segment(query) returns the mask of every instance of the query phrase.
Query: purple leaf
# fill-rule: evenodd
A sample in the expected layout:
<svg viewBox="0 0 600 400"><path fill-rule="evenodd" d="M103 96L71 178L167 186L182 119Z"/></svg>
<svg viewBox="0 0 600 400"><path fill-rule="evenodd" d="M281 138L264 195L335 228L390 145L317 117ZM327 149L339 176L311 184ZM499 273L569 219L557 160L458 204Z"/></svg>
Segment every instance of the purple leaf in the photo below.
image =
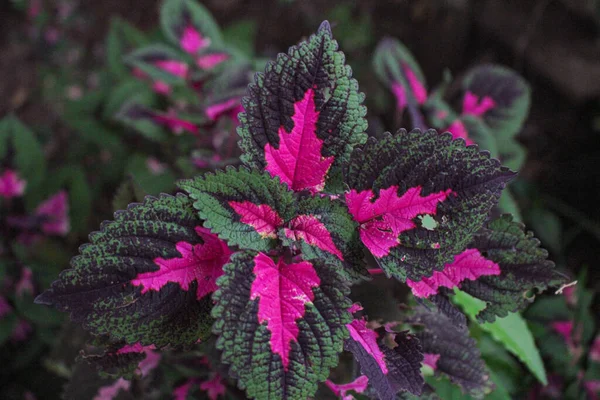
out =
<svg viewBox="0 0 600 400"><path fill-rule="evenodd" d="M357 319L347 325L351 337L345 341L345 348L352 353L360 365L362 374L368 377L370 384L375 388L381 400L394 399L399 391L408 391L416 395L421 394L424 383L420 370L423 357L419 340L406 332L394 333L387 332L383 327L376 331L368 327L365 318Z"/></svg>
<svg viewBox="0 0 600 400"><path fill-rule="evenodd" d="M25 180L20 179L19 174L15 171L10 169L6 169L0 177L0 197L9 198L19 197L23 195L27 184Z"/></svg>

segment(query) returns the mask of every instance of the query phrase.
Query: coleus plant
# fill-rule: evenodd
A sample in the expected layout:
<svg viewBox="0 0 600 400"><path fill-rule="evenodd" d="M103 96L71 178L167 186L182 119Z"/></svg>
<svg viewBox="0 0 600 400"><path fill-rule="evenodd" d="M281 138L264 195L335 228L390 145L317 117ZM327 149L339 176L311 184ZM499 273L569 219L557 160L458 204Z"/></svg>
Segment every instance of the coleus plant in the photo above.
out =
<svg viewBox="0 0 600 400"><path fill-rule="evenodd" d="M421 371L423 364L461 384L466 391L478 396L490 390L490 381L473 341L469 339L464 316L448 301L457 286L487 304L477 318L485 322L526 307L530 293L566 282L534 238L508 215L490 221L490 213L507 182L516 174L488 154L448 133L414 130L367 138L364 100L328 25L325 21L317 33L268 64L264 73L257 74L242 102L239 133L243 165L178 182L181 193L151 197L115 214L115 220L103 224L50 289L37 298L38 303L56 306L95 335L105 335L124 344L159 349L190 346L215 334L223 368L252 399L304 399L312 396L337 364L341 351L351 352L360 366L360 376L348 387L328 380L328 387L341 396L352 390L374 398L393 399L401 392L415 396L428 393ZM423 307L406 313L406 319L383 325L370 320L350 297L350 287L379 271L410 286Z"/></svg>
<svg viewBox="0 0 600 400"><path fill-rule="evenodd" d="M238 125L237 115L241 110L240 99L254 72L254 60L224 41L222 32L210 13L200 4L192 0L167 0L162 5L160 15L162 34L166 42L145 43L126 56L127 74L150 84L156 95L152 96L138 89L138 83L129 79L123 85L119 95L127 97L116 115L117 119L153 141L166 142L165 131L178 135L190 136L195 139L178 140L178 145L192 141L191 161L196 167L203 168L221 166L237 161L239 152L235 144L235 131ZM163 101L156 101L154 96L162 97ZM112 42L118 41L116 31Z"/></svg>

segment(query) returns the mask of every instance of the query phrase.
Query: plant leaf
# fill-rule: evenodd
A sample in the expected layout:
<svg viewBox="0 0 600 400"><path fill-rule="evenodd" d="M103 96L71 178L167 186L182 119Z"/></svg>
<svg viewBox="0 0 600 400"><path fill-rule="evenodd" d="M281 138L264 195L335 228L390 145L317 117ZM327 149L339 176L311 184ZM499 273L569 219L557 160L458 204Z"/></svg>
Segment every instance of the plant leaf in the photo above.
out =
<svg viewBox="0 0 600 400"><path fill-rule="evenodd" d="M90 234L90 243L81 247L79 256L73 258L70 269L63 272L50 289L38 296L36 303L53 305L62 311L70 312L72 320L80 323L94 334L108 334L129 344L154 345L158 348L168 345L190 345L208 336L211 320L209 313L212 304L209 294L216 289L215 282L230 254L226 245L206 229L201 227L202 223L192 205L192 200L182 194L175 197L163 195L159 198L148 197L144 203L131 205L128 210L115 213L115 221L103 223L101 231Z"/></svg>
<svg viewBox="0 0 600 400"><path fill-rule="evenodd" d="M297 243L305 260L321 260L331 264L341 264L347 267L340 271L352 279L367 275L362 261L363 253L355 223L345 207L338 202L327 197L308 197L302 199L298 204L298 215L292 219L280 233L280 237L285 245L291 246Z"/></svg>
<svg viewBox="0 0 600 400"><path fill-rule="evenodd" d="M128 55L125 59L126 63L143 74L147 74L152 80L162 82L169 85L184 84L189 73L188 61L184 56L167 46L160 44L153 44L137 49Z"/></svg>
<svg viewBox="0 0 600 400"><path fill-rule="evenodd" d="M420 370L423 356L419 340L406 332L392 333L386 333L385 329L373 330L367 326L367 322L363 317L352 321L347 327L351 336L345 341L345 348L352 353L360 365L361 373L369 377L369 382L376 390L380 399L395 399L398 392L407 391L416 395L421 395L424 382Z"/></svg>
<svg viewBox="0 0 600 400"><path fill-rule="evenodd" d="M418 297L427 297L437 294L440 287L445 287L449 288L460 287L462 280L477 280L480 276L497 275L501 274L500 267L495 263L487 259L476 249L470 248L455 256L453 262L445 265L443 271L435 271L431 277L425 278L418 282L414 282L409 279L406 282L411 289L414 295Z"/></svg>
<svg viewBox="0 0 600 400"><path fill-rule="evenodd" d="M96 366L102 373L114 376L123 377L127 379L132 379L135 374L146 375L157 366L161 357L154 345L144 346L137 343L132 345L110 345L102 354L96 355L97 354L81 355L82 359Z"/></svg>
<svg viewBox="0 0 600 400"><path fill-rule="evenodd" d="M493 338L501 343L512 353L525 363L530 370L542 384L547 385L547 378L543 363L531 333L524 319L517 313L511 313L504 317L496 319L493 323L487 322L480 325L481 328L491 334ZM466 314L474 321L480 322L480 315L485 306L484 302L462 291L455 289L455 294L453 300L462 307Z"/></svg>
<svg viewBox="0 0 600 400"><path fill-rule="evenodd" d="M358 92L358 84L351 76L351 69L344 64L344 55L337 50L337 42L333 39L329 24L324 22L316 34L297 46L291 47L287 54L280 54L275 62L268 63L265 72L256 76L255 83L249 86L249 95L242 100L245 111L239 115L241 126L238 131L241 137L240 146L243 150L242 161L250 166L269 171L272 176L277 176L293 190L319 192L328 182L328 176L335 176L343 162L347 160L353 147L366 139L366 108L361 105L365 96Z"/></svg>
<svg viewBox="0 0 600 400"><path fill-rule="evenodd" d="M239 169L229 168L225 171L220 171L190 180L178 182L178 186L189 193L195 201L194 205L202 219L206 220L205 226L209 228L230 244L246 249L261 251L266 251L272 248L277 244L274 233L278 226L274 226L281 221L286 221L297 215L294 200L290 191L276 179L271 178L267 173L247 170L243 167Z"/></svg>
<svg viewBox="0 0 600 400"><path fill-rule="evenodd" d="M463 103L463 112L469 114L480 116L494 133L500 152L520 130L528 114L531 100L530 89L526 81L515 72L507 68L495 65L488 64L472 68L462 81L462 88L464 92Z"/></svg>
<svg viewBox="0 0 600 400"><path fill-rule="evenodd" d="M350 305L347 296L349 289L334 268L322 264L299 260L289 263L281 259L276 262L263 253L241 252L233 255L230 263L225 266L225 274L218 282L219 289L213 297L216 303L213 313L216 320L214 331L220 335L216 345L222 352L222 361L230 366L230 376L239 377L239 386L245 389L249 397L264 399L278 399L309 398L317 389L317 383L326 379L330 368L336 365L343 340L348 333L344 325L350 321L350 314L346 311Z"/></svg>
<svg viewBox="0 0 600 400"><path fill-rule="evenodd" d="M461 290L485 302L487 306L476 316L479 322L493 322L496 317L506 317L508 313L523 309L533 300L527 297L529 291L533 290L542 291L552 286L558 286L567 282L567 277L556 270L553 262L547 259L548 254L546 250L540 247L540 241L534 237L532 232L525 232L523 224L514 221L511 215L504 215L486 224L488 225L474 237L474 241L468 247L478 249L488 259L499 265L501 274L493 276L481 276L475 281L464 281L461 286Z"/></svg>
<svg viewBox="0 0 600 400"><path fill-rule="evenodd" d="M437 361L434 369L436 374L441 373L446 374L452 382L458 384L473 397L482 398L485 393L491 391L491 384L490 377L475 340L471 338L465 326L460 327L455 324L445 315L434 309L430 311L423 307L418 307L414 315L410 317L409 322L417 327L418 331L415 335L421 343L422 349L425 354L436 355Z"/></svg>
<svg viewBox="0 0 600 400"><path fill-rule="evenodd" d="M374 54L373 65L376 74L379 79L393 94L396 99L396 108L401 111L407 106L414 111L418 107L426 102L428 97L425 79L424 75L411 52L401 43L397 39L389 38L384 38L377 47ZM413 125L420 128L419 122L413 120Z"/></svg>
<svg viewBox="0 0 600 400"><path fill-rule="evenodd" d="M162 30L166 37L183 50L191 54L196 54L201 50L211 45L221 46L222 42L222 36L218 25L208 10L198 2L193 0L166 0L163 4L160 14L160 21Z"/></svg>
<svg viewBox="0 0 600 400"><path fill-rule="evenodd" d="M37 185L43 182L46 172L46 163L42 147L35 135L31 130L15 117L10 116L0 120L0 159L11 161L13 166L19 171L20 176L26 180L28 191L33 192ZM11 154L11 158L6 157Z"/></svg>
<svg viewBox="0 0 600 400"><path fill-rule="evenodd" d="M496 203L506 183L515 174L485 153L480 153L475 145L466 147L463 140L452 140L451 134L439 134L432 130L424 132L400 130L395 136L388 134L381 140L370 139L366 145L353 153L345 180L351 190L345 197L350 212L359 224L361 239L387 274L402 280L409 279L417 281L432 274L434 269L439 270L457 254L463 251L474 235L483 225L491 209Z"/></svg>

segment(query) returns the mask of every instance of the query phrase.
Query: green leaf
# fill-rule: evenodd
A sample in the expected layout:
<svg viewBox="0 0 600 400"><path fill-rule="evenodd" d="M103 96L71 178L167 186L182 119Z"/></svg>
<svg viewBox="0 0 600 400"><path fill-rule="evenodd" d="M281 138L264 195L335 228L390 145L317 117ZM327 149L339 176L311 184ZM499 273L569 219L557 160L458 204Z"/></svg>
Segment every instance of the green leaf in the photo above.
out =
<svg viewBox="0 0 600 400"><path fill-rule="evenodd" d="M75 232L80 232L86 230L91 213L92 201L92 196L91 189L88 183L88 179L82 169L75 165L69 165L52 172L48 184L48 193L53 194L62 189L66 189L69 195L69 217L71 229Z"/></svg>
<svg viewBox="0 0 600 400"><path fill-rule="evenodd" d="M125 173L133 179L136 185L140 187L144 192L153 195L157 195L161 193L168 193L173 191L175 187L175 183L176 179L175 175L168 166L164 165L164 170L156 173L152 171L149 165L150 157L140 153L136 153L131 156L128 164L125 169Z"/></svg>
<svg viewBox="0 0 600 400"><path fill-rule="evenodd" d="M244 54L249 57L253 56L255 52L254 48L256 35L258 30L258 25L256 19L242 19L234 22L227 26L223 31L224 41L240 50Z"/></svg>
<svg viewBox="0 0 600 400"><path fill-rule="evenodd" d="M198 2L194 0L166 0L162 6L160 14L160 22L164 35L176 45L180 45L181 40L184 30L187 26L191 26L204 37L210 39L211 45L222 45L222 36L218 25L208 10Z"/></svg>
<svg viewBox="0 0 600 400"><path fill-rule="evenodd" d="M210 293L216 289L215 282L230 254L226 246L216 237L203 228L189 197L181 194L175 197L164 195L158 198L147 197L143 204L132 204L127 210L115 213L115 221L102 223L101 230L90 234L90 243L80 247L80 255L72 258L71 269L63 271L53 286L35 299L38 304L53 305L61 311L70 313L72 321L80 323L95 335L109 335L116 340L122 340L129 344L140 342L144 345L154 344L159 348L170 344L175 346L190 345L208 337L212 320L209 315L212 304Z"/></svg>
<svg viewBox="0 0 600 400"><path fill-rule="evenodd" d="M265 172L250 170L243 167L239 169L230 168L190 180L180 181L178 186L190 194L195 201L194 205L202 219L206 221L205 225L231 245L235 245L241 248L262 251L266 251L275 247L277 230L282 223L289 220L297 215L296 207L291 191L276 178L272 178Z"/></svg>
<svg viewBox="0 0 600 400"><path fill-rule="evenodd" d="M108 120L115 118L123 106L125 104L129 102L149 107L153 107L156 102L156 96L148 86L146 83L136 79L126 79L114 87L109 93L105 102L102 116Z"/></svg>
<svg viewBox="0 0 600 400"><path fill-rule="evenodd" d="M482 100L486 96L494 100L495 106L483 115L483 119L487 126L492 130L497 141L499 151L504 154L504 150L514 145L514 137L520 130L528 114L531 101L530 87L524 79L514 71L504 67L489 64L476 67L470 70L462 81L462 88L464 92L470 92Z"/></svg>
<svg viewBox="0 0 600 400"><path fill-rule="evenodd" d="M280 54L275 62L269 62L264 72L256 75L255 82L249 86L248 95L242 101L245 111L239 115L240 125L238 132L241 137L239 144L243 151L242 160L245 164L254 168L265 169L281 179L296 190L309 189L313 191L323 190L322 183L329 184L328 176L338 176L342 165L347 161L354 146L366 140L366 109L362 104L365 96L358 91L358 83L352 76L352 72L332 35L330 25L325 21L316 33L307 40L290 48L286 54ZM282 172L303 171L290 177ZM285 159L284 167L276 159ZM309 113L295 111L308 108ZM300 182L305 179L312 182Z"/></svg>
<svg viewBox="0 0 600 400"><path fill-rule="evenodd" d="M448 376L452 382L457 384L467 393L476 398L481 398L491 390L490 377L475 340L471 338L465 326L459 326L453 323L450 318L435 308L429 309L421 305L406 321L413 325L416 337L421 343L423 353L440 356L436 362L435 375L443 374Z"/></svg>
<svg viewBox="0 0 600 400"><path fill-rule="evenodd" d="M480 322L486 321L491 322L498 316L503 317L509 313L525 308L532 300L531 295L551 287L567 283L567 277L556 270L553 262L547 259L548 253L545 249L541 248L539 240L534 237L532 232L526 232L523 224L513 221L513 217L509 215L504 215L488 223L485 228L476 234L473 241L468 247L478 249L487 259L499 264L501 275L480 276L476 281L467 280L463 281L460 286L462 290L479 299L484 300L487 305L477 317Z"/></svg>
<svg viewBox="0 0 600 400"><path fill-rule="evenodd" d="M280 229L279 236L284 245L291 246L295 245L299 247L305 260L319 260L331 264L341 264L345 267L340 271L353 280L367 275L363 260L363 253L358 234L357 226L345 207L339 202L326 197L307 197L298 202L298 217L290 221L289 228ZM323 242L329 235L332 243Z"/></svg>
<svg viewBox="0 0 600 400"><path fill-rule="evenodd" d="M43 182L46 172L46 163L44 153L41 145L33 132L13 115L0 120L0 159L5 159L11 148L14 152L12 162L22 178L26 180L27 184L26 191L34 191L37 186Z"/></svg>
<svg viewBox="0 0 600 400"><path fill-rule="evenodd" d="M497 202L506 183L515 175L485 152L480 152L476 146L466 146L463 140L454 140L449 133L439 134L433 130L423 132L400 130L394 135L386 134L379 141L372 137L363 147L355 149L345 175L345 182L351 190L345 196L350 212L359 224L361 239L387 274L402 280L420 281L424 277L431 276L434 270L442 270L458 253L462 252L486 221L492 208ZM397 224L386 222L392 220L404 221Z"/></svg>
<svg viewBox="0 0 600 400"><path fill-rule="evenodd" d="M135 50L125 58L126 63L132 67L136 68L149 75L152 80L162 82L171 85L184 85L186 82L186 77L180 74L187 70L189 59L183 54L167 46L160 44L152 44ZM162 67L160 63L177 63L181 67L176 71L179 73L174 73Z"/></svg>
<svg viewBox="0 0 600 400"><path fill-rule="evenodd" d="M110 26L106 41L106 54L107 64L110 72L119 77L125 77L129 76L130 72L124 62L124 56L133 48L141 46L147 41L143 33L123 19L119 17L113 17L110 22Z"/></svg>
<svg viewBox="0 0 600 400"><path fill-rule="evenodd" d="M262 253L248 252L234 253L230 263L225 266L225 274L218 281L219 290L214 294L215 306L213 314L216 319L214 330L219 336L216 347L222 351L222 362L231 366L228 374L239 379L239 386L247 391L248 397L260 399L305 399L311 397L317 389L317 384L328 378L330 368L335 366L348 333L345 325L351 321L351 315L347 310L351 304L347 296L349 289L345 280L337 273L336 268L316 262L297 260L290 264L281 259L276 261Z"/></svg>
<svg viewBox="0 0 600 400"><path fill-rule="evenodd" d="M490 333L494 339L502 343L509 351L515 355L523 362L542 384L547 385L547 379L545 369L532 335L524 319L517 313L510 313L506 317L498 318L492 323L486 322L481 325L482 329ZM453 300L462 307L465 312L473 321L477 321L477 316L485 307L485 302L475 298L466 293L456 289Z"/></svg>

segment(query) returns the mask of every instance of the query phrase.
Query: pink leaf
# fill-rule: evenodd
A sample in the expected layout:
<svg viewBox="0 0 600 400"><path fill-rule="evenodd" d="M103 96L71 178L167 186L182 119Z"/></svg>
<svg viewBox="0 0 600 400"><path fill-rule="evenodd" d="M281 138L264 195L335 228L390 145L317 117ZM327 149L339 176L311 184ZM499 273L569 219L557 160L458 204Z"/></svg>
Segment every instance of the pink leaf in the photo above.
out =
<svg viewBox="0 0 600 400"><path fill-rule="evenodd" d="M419 79L411 68L406 64L403 65L405 75L406 75L409 84L417 102L420 105L424 104L427 99L427 91Z"/></svg>
<svg viewBox="0 0 600 400"><path fill-rule="evenodd" d="M463 101L463 114L468 114L476 116L481 116L496 106L495 101L491 97L487 96L480 100L478 96L469 91L468 90L465 94Z"/></svg>
<svg viewBox="0 0 600 400"><path fill-rule="evenodd" d="M0 177L0 197L9 198L19 197L23 195L26 187L26 181L19 178L18 172L8 169Z"/></svg>
<svg viewBox="0 0 600 400"><path fill-rule="evenodd" d="M225 61L229 59L229 54L225 53L213 53L200 56L196 59L196 63L199 68L204 69L211 69Z"/></svg>
<svg viewBox="0 0 600 400"><path fill-rule="evenodd" d="M289 228L285 228L285 234L287 238L304 241L310 245L315 246L336 256L343 261L343 256L332 240L331 235L327 228L318 218L312 215L301 215L291 220L289 224Z"/></svg>
<svg viewBox="0 0 600 400"><path fill-rule="evenodd" d="M283 221L276 211L266 204L256 205L248 201L240 202L230 201L229 204L234 210L241 217L240 221L251 226L264 238L277 238L277 230L283 223Z"/></svg>
<svg viewBox="0 0 600 400"><path fill-rule="evenodd" d="M449 288L460 287L460 283L465 279L474 280L482 276L497 275L501 273L499 265L483 257L478 249L467 249L463 253L456 255L453 262L445 265L443 271L435 271L431 277L425 278L418 282L413 281L409 279L406 282L411 289L414 295L418 297L427 297L437 294L439 287L445 287Z"/></svg>
<svg viewBox="0 0 600 400"><path fill-rule="evenodd" d="M600 361L600 334L598 334L595 338L590 350L589 356L592 361L599 363ZM1 310L1 304L0 309ZM1 311L0 314L1 316Z"/></svg>
<svg viewBox="0 0 600 400"><path fill-rule="evenodd" d="M63 190L48 199L38 206L35 213L36 215L44 218L41 228L43 232L49 235L66 235L70 230L68 197L66 191Z"/></svg>
<svg viewBox="0 0 600 400"><path fill-rule="evenodd" d="M190 25L185 28L180 40L180 45L182 49L186 52L190 54L196 54L200 50L209 46L211 42L209 38L203 37L201 33L194 28L194 27Z"/></svg>
<svg viewBox="0 0 600 400"><path fill-rule="evenodd" d="M32 328L30 324L25 320L24 319L20 319L14 329L11 336L11 339L16 342L20 342L26 340L28 335L32 332Z"/></svg>
<svg viewBox="0 0 600 400"><path fill-rule="evenodd" d="M168 113L166 114L154 114L153 118L155 122L166 127L176 134L180 134L184 131L194 134L198 134L199 132L198 127L193 123L179 118L173 113Z"/></svg>
<svg viewBox="0 0 600 400"><path fill-rule="evenodd" d="M322 157L323 140L319 139L316 134L319 113L316 109L314 98L314 89L308 89L303 98L294 104L294 112L292 119L294 125L291 132L287 132L282 125L279 129L279 148L277 149L269 143L265 146L265 157L267 164L266 169L273 177L277 176L294 191L310 190L313 194L324 189L326 175L334 160L334 157Z"/></svg>
<svg viewBox="0 0 600 400"><path fill-rule="evenodd" d="M196 233L203 239L203 243L194 245L186 242L177 242L176 247L182 257L168 259L158 258L153 260L160 270L138 274L131 282L134 286L142 286L142 294L152 291L159 291L169 282L177 283L185 291L189 290L190 284L196 280L197 284L196 298L200 299L216 290L216 281L223 273L222 267L228 262L231 252L224 241L220 240L216 235L210 233L208 229L196 227Z"/></svg>
<svg viewBox="0 0 600 400"><path fill-rule="evenodd" d="M437 363L440 357L440 354L436 354L424 353L424 356L423 365L426 365L430 367L435 371L437 368Z"/></svg>
<svg viewBox="0 0 600 400"><path fill-rule="evenodd" d="M120 390L128 391L131 385L131 382L122 378L120 378L112 384L108 386L101 387L98 392L98 393L94 398L94 400L111 400L115 399Z"/></svg>
<svg viewBox="0 0 600 400"><path fill-rule="evenodd" d="M457 119L449 125L444 131L450 132L455 140L456 139L461 138L465 140L465 144L468 145L474 144L475 142L469 138L467 129L463 123L460 119Z"/></svg>
<svg viewBox="0 0 600 400"><path fill-rule="evenodd" d="M370 190L359 192L352 190L346 194L346 201L350 213L360 225L359 231L361 239L374 256L381 257L388 255L391 248L399 244L398 235L403 232L415 228L416 224L412 220L420 214L435 215L437 211L437 204L445 200L452 191L451 189L421 197L422 186L418 186L407 190L400 198L397 193L398 186L392 186L380 191L379 198L373 200L375 194Z"/></svg>
<svg viewBox="0 0 600 400"><path fill-rule="evenodd" d="M182 78L186 78L188 73L189 68L187 64L183 61L169 60L160 60L153 63L158 68L163 70L175 76Z"/></svg>
<svg viewBox="0 0 600 400"><path fill-rule="evenodd" d="M392 85L392 93L393 93L397 103L397 109L401 111L405 108L407 104L406 95L404 88L401 84L394 82Z"/></svg>
<svg viewBox="0 0 600 400"><path fill-rule="evenodd" d="M29 295L33 295L34 289L32 278L33 274L31 269L27 267L23 267L21 274L21 277L16 284L15 288L15 292L18 297L22 297L24 294L28 293Z"/></svg>
<svg viewBox="0 0 600 400"><path fill-rule="evenodd" d="M172 392L174 400L186 400L189 392L191 389L193 385L195 385L199 384L199 379L193 378L189 379L181 385L174 388L173 392Z"/></svg>
<svg viewBox="0 0 600 400"><path fill-rule="evenodd" d="M216 121L220 117L224 115L232 119L233 120L237 121L237 115L244 110L240 103L240 99L236 97L223 102L212 105L206 108L205 112L208 117L211 121Z"/></svg>
<svg viewBox="0 0 600 400"><path fill-rule="evenodd" d="M221 376L219 374L215 374L211 379L200 383L200 389L206 391L210 400L216 400L220 396L224 396L225 392L225 386L223 385Z"/></svg>
<svg viewBox="0 0 600 400"><path fill-rule="evenodd" d="M0 318L1 318L8 314L12 311L12 307L9 305L7 301L4 297L0 296Z"/></svg>
<svg viewBox="0 0 600 400"><path fill-rule="evenodd" d="M568 344L572 344L572 338L574 325L572 321L556 321L551 324L554 331L563 337L564 341Z"/></svg>
<svg viewBox="0 0 600 400"><path fill-rule="evenodd" d="M345 384L334 384L331 380L327 380L325 383L333 392L336 396L340 397L344 400L349 400L353 399L353 396L349 395L348 392L353 391L357 393L363 393L367 389L368 385L368 378L363 375L357 378L353 381Z"/></svg>
<svg viewBox="0 0 600 400"><path fill-rule="evenodd" d="M383 374L388 374L388 368L385 361L385 357L379 346L378 341L377 343L378 335L374 330L367 327L367 321L363 318L359 319L354 319L351 323L346 325L352 339L361 345L376 362Z"/></svg>
<svg viewBox="0 0 600 400"><path fill-rule="evenodd" d="M267 322L267 327L271 333L271 348L273 352L281 356L283 366L286 371L290 360L291 341L297 342L299 331L296 321L304 315L306 303L311 303L314 299L312 288L320 286L320 280L312 264L305 261L298 263L286 264L281 258L277 264L269 257L260 252L254 259L255 263L253 272L256 277L251 288L251 299L259 298L258 315L259 323Z"/></svg>

